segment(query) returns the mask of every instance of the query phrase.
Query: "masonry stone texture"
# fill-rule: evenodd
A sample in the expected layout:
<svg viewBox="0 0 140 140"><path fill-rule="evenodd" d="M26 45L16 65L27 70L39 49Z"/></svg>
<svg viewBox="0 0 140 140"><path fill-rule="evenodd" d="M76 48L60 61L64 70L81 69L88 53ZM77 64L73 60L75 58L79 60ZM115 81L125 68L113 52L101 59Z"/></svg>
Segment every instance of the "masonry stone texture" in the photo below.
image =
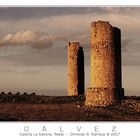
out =
<svg viewBox="0 0 140 140"><path fill-rule="evenodd" d="M69 42L68 45L68 96L77 96L81 94L84 94L84 57L83 48L81 47L79 42Z"/></svg>
<svg viewBox="0 0 140 140"><path fill-rule="evenodd" d="M96 22L92 22L91 25L90 31L91 51L91 56L90 83L90 87L87 89L86 94L86 98L85 105L88 106L106 106L115 104L120 101L123 96L123 92L121 80L121 36L120 29L113 27L108 23L110 22L102 21L98 21Z"/></svg>

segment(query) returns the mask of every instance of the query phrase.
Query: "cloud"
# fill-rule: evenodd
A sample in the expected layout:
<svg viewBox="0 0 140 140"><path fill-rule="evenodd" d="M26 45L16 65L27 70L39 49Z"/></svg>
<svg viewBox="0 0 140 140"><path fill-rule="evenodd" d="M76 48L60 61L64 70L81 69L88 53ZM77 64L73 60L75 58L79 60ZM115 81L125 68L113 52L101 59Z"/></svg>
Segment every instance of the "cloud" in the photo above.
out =
<svg viewBox="0 0 140 140"><path fill-rule="evenodd" d="M106 8L96 7L12 7L2 8L1 6L0 11L0 19L3 20L12 20L29 19L34 18L47 17L63 15L80 14L96 13L100 13L105 14L111 11L111 7L110 9ZM112 8L113 11L116 8Z"/></svg>
<svg viewBox="0 0 140 140"><path fill-rule="evenodd" d="M75 37L80 40L80 36L82 40L82 42L83 42L85 38L85 36L83 34L74 32L68 32L57 35L47 35L47 33L37 32L29 30L25 31L21 31L14 34L8 34L1 39L0 40L0 44L1 48L3 46L29 46L36 49L43 49L48 48L52 46L53 46L54 43L58 41L68 41L70 37Z"/></svg>
<svg viewBox="0 0 140 140"><path fill-rule="evenodd" d="M54 16L78 14L82 15L85 14L93 13L98 14L96 13L100 14L117 13L121 13L125 14L139 12L140 10L140 8L138 7L12 7L2 8L1 6L0 11L0 19L3 20L14 20L27 19L36 18L49 17Z"/></svg>
<svg viewBox="0 0 140 140"><path fill-rule="evenodd" d="M56 38L54 36L48 35L44 35L40 32L36 32L28 30L26 31L22 31L18 32L15 34L9 34L3 37L0 41L0 46L17 46L21 45L25 46L23 45L28 46L26 45L33 47L35 46L35 48L42 47L42 44L44 48L44 46L48 47L52 45Z"/></svg>
<svg viewBox="0 0 140 140"><path fill-rule="evenodd" d="M139 35L140 33L139 28L140 22L139 18L140 8L114 7L68 7L61 7L53 8L55 7L47 8L27 8L14 8L0 9L0 39L0 51L1 59L15 63L26 65L37 65L66 64L66 61L63 61L67 58L66 54L66 50L67 42L72 41L79 41L83 48L84 46L85 58L90 55L90 42L89 38L90 34L90 22L100 20L105 20L109 21L112 25L117 27L121 29L122 37L122 54L127 57L125 59L131 66L132 62L127 60L132 59L137 62L136 57L132 57L127 53L133 53L134 55L138 51L138 47L133 47L136 46L135 42L139 42ZM4 49L9 48L7 52L3 54L2 48ZM19 46L28 51L28 52L19 49L18 50ZM4 46L10 46L8 47L3 47ZM15 46L17 47L10 47ZM9 56L6 55L9 54Z"/></svg>

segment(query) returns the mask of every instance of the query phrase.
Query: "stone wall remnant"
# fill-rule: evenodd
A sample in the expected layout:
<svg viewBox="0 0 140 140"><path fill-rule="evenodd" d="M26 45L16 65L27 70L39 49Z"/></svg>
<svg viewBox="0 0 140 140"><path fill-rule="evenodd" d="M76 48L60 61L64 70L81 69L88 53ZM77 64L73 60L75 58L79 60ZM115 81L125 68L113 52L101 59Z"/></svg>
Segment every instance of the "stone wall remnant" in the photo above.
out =
<svg viewBox="0 0 140 140"><path fill-rule="evenodd" d="M96 22L92 22L91 25L91 33L90 37L91 45L91 54L90 83L90 88L87 89L86 94L86 98L85 105L88 106L105 106L112 105L120 101L123 96L123 92L121 78L121 36L120 29L113 27L108 23L110 22L102 21L98 21Z"/></svg>
<svg viewBox="0 0 140 140"><path fill-rule="evenodd" d="M69 42L68 45L68 96L77 96L81 94L84 94L84 57L83 48L81 47L79 42Z"/></svg>

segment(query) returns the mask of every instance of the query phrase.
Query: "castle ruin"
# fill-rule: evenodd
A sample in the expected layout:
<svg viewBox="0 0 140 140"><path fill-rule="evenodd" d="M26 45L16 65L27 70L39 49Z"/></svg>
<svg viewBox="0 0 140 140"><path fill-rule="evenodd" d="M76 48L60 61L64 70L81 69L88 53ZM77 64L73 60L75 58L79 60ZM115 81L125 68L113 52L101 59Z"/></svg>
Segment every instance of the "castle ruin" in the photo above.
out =
<svg viewBox="0 0 140 140"><path fill-rule="evenodd" d="M121 78L121 36L120 29L113 27L108 23L110 22L102 21L98 21L96 22L92 22L91 25L91 33L90 37L91 45L91 57L90 82L90 88L87 89L86 94L86 98L85 105L88 106L105 106L112 105L118 102L123 96L123 92Z"/></svg>
<svg viewBox="0 0 140 140"><path fill-rule="evenodd" d="M68 45L68 96L76 96L82 94L84 94L84 57L83 48L81 47L79 42L69 42Z"/></svg>

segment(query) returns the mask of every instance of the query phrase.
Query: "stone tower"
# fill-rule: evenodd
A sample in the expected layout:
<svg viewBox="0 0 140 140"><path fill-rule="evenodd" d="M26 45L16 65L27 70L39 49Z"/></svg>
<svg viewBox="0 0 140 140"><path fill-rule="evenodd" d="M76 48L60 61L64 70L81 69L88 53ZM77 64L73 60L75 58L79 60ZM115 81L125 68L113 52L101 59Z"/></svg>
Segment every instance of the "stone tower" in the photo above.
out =
<svg viewBox="0 0 140 140"><path fill-rule="evenodd" d="M86 100L85 104L88 106L105 106L112 105L119 101L123 96L123 92L121 78L121 38L120 29L113 27L108 23L110 22L101 21L97 21L99 22L92 22L91 25L91 33L90 37L91 43L91 63L90 84L90 88L87 89L86 94Z"/></svg>
<svg viewBox="0 0 140 140"><path fill-rule="evenodd" d="M68 96L76 96L82 94L84 94L84 56L83 49L84 48L80 47L80 43L78 42L69 42L68 45Z"/></svg>

